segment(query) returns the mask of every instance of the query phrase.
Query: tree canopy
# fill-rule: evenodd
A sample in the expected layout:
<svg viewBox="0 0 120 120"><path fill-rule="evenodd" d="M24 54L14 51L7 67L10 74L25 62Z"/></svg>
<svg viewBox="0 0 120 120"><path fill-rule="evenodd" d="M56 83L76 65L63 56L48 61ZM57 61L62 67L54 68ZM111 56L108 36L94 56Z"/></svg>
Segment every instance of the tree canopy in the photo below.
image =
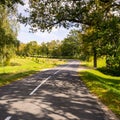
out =
<svg viewBox="0 0 120 120"><path fill-rule="evenodd" d="M67 28L74 27L72 26L79 27L81 24L90 25L88 26L96 24L95 23L94 16L98 17L97 13L102 12L100 13L105 13L102 15L106 16L106 14L110 13L110 11L114 11L120 7L118 2L117 2L114 0L29 0L29 4L30 8L28 11L29 13L29 17L24 17L23 22L24 22L30 25L32 30L35 31L39 29L42 31L48 30L48 31L52 29L54 27L59 27L63 26L63 27ZM98 9L102 10L98 12L97 9ZM104 16L100 16L102 17Z"/></svg>
<svg viewBox="0 0 120 120"><path fill-rule="evenodd" d="M17 3L24 5L24 4L23 0L0 0L0 5L1 5L13 8L15 4L19 4Z"/></svg>

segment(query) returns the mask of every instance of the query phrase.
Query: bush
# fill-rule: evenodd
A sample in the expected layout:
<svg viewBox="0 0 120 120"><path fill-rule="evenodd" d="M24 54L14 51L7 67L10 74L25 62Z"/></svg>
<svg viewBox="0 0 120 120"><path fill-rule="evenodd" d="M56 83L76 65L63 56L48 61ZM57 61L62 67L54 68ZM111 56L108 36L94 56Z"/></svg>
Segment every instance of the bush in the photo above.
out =
<svg viewBox="0 0 120 120"><path fill-rule="evenodd" d="M98 68L98 70L105 74L110 75L116 76L120 76L120 69L115 68L117 69L113 68L101 67L103 68Z"/></svg>

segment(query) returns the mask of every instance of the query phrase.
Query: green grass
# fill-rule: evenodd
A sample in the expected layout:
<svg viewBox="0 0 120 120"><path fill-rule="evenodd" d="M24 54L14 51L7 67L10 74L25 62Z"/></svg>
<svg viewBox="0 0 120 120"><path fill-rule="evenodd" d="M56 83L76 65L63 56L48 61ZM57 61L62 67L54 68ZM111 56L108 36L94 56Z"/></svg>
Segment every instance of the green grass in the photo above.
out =
<svg viewBox="0 0 120 120"><path fill-rule="evenodd" d="M85 83L92 93L94 93L104 104L108 106L109 110L110 108L120 119L120 77L115 77L108 75L106 75L102 73L97 70L96 70L88 69L90 70L80 71L81 80L82 79L84 83Z"/></svg>
<svg viewBox="0 0 120 120"><path fill-rule="evenodd" d="M99 68L107 66L106 65L105 57L101 57L103 58L98 58L97 63L97 67ZM82 61L81 64L89 67L93 67L93 57L92 57L88 60L90 61Z"/></svg>
<svg viewBox="0 0 120 120"><path fill-rule="evenodd" d="M105 57L102 58L99 58L98 61L98 67L99 69L97 70L89 69L82 71L80 71L80 75L83 81L92 93L96 95L104 104L108 106L109 110L110 108L120 119L120 77L109 75L104 74L98 70L101 69L105 68L106 64L105 63ZM81 65L87 66L88 67L93 68L93 62L92 57L89 62L81 62ZM107 73L107 69L104 69L104 73Z"/></svg>
<svg viewBox="0 0 120 120"><path fill-rule="evenodd" d="M65 60L55 59L41 58L35 59L37 58L21 58L17 57L17 58L12 59L10 65L8 66L0 67L0 86L2 86L8 84L12 82L20 79L26 76L28 76L37 72L43 69L54 67L61 64L65 63Z"/></svg>
<svg viewBox="0 0 120 120"><path fill-rule="evenodd" d="M102 58L98 58L97 63L97 70L98 70L105 74L110 75L116 76L120 76L120 70L119 69L111 68L107 68L106 65L106 58L104 57L100 57ZM81 61L81 63L80 64L87 67L91 68L95 68L93 66L93 57L92 57L88 60L90 61Z"/></svg>

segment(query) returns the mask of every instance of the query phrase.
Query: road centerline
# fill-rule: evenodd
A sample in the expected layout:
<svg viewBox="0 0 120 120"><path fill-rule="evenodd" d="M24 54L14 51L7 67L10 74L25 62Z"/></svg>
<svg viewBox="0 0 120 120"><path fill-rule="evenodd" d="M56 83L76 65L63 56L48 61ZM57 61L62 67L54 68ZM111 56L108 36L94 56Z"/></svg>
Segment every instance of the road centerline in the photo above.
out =
<svg viewBox="0 0 120 120"><path fill-rule="evenodd" d="M50 76L48 77L39 84L29 95L33 95L44 83L52 77L53 76ZM54 73L52 74L55 75L62 70L59 70ZM63 67L64 69L70 65L68 64L67 66Z"/></svg>
<svg viewBox="0 0 120 120"><path fill-rule="evenodd" d="M62 70L60 70L56 71L53 75L56 75L57 73L61 71Z"/></svg>
<svg viewBox="0 0 120 120"><path fill-rule="evenodd" d="M9 116L5 118L5 120L9 120L13 117L11 116Z"/></svg>
<svg viewBox="0 0 120 120"><path fill-rule="evenodd" d="M29 95L33 95L45 82L53 76L50 76L48 77L39 84Z"/></svg>

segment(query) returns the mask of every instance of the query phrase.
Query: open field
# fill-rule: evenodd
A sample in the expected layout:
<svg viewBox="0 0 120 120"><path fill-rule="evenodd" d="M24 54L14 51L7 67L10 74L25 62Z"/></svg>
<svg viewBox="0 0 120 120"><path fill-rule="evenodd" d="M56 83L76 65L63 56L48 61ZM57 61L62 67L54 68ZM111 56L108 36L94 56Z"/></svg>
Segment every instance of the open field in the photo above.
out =
<svg viewBox="0 0 120 120"><path fill-rule="evenodd" d="M79 73L82 80L84 82L91 92L92 93L94 94L110 109L120 118L120 77L113 76L109 75L106 75L101 72L97 70L90 69L86 69L88 70L80 71L80 73ZM87 65L91 67L90 64L83 62L83 65ZM104 67L103 65L105 64L97 65L100 67ZM104 61L101 62L101 63L103 62L104 64ZM100 61L98 62L100 63Z"/></svg>
<svg viewBox="0 0 120 120"><path fill-rule="evenodd" d="M65 63L65 61L64 60L56 59L40 58L29 58L31 57L27 58L29 57L25 58L21 58L17 57L18 58L11 59L11 62L9 66L0 67L0 86L2 86L8 84L13 81L17 80L26 76L28 76L39 71L43 69L49 68Z"/></svg>

